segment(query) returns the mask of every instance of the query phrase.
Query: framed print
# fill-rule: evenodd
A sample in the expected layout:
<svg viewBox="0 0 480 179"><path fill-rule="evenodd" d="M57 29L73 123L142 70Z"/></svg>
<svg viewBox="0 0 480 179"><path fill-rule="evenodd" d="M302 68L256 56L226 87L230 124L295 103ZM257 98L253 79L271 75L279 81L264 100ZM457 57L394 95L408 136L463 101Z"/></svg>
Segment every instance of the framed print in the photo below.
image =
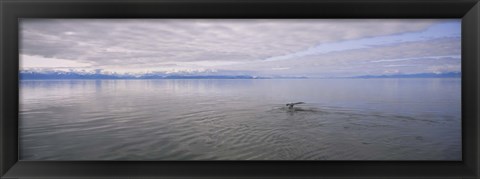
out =
<svg viewBox="0 0 480 179"><path fill-rule="evenodd" d="M479 155L478 150L479 10L478 1L428 1L416 2L406 1L261 1L205 1L201 2L131 1L5 1L2 6L1 142L1 175L8 178L39 177L342 177L478 177Z"/></svg>

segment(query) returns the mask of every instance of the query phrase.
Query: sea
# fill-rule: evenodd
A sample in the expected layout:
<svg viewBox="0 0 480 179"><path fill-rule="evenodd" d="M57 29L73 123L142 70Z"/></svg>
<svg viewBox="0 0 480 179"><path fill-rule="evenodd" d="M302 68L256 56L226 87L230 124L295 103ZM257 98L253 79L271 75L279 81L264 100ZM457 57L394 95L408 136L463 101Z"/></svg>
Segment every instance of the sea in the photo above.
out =
<svg viewBox="0 0 480 179"><path fill-rule="evenodd" d="M19 85L19 159L24 161L51 160L59 161L140 160L162 161L185 160L336 160L408 161L413 160L457 161L462 159L461 122L461 78L374 78L370 79L176 79L130 80L20 80ZM304 102L290 109L285 104L293 102Z"/></svg>

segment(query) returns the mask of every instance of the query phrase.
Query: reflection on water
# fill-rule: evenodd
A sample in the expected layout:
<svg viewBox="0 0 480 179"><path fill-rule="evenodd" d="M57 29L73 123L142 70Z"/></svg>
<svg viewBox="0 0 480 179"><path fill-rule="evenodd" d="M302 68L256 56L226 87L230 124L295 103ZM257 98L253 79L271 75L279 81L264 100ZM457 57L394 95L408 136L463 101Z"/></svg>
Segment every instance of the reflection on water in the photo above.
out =
<svg viewBox="0 0 480 179"><path fill-rule="evenodd" d="M286 80L88 80L54 81L20 81L20 160L26 160L461 160L460 79L302 79ZM306 102L289 109L284 104L298 101Z"/></svg>

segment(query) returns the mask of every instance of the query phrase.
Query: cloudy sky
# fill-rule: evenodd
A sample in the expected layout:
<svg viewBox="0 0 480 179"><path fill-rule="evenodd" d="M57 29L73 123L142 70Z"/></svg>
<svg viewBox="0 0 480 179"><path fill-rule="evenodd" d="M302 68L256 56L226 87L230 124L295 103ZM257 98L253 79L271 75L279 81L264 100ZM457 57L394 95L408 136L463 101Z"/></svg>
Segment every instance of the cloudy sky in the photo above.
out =
<svg viewBox="0 0 480 179"><path fill-rule="evenodd" d="M139 74L155 72L205 74L210 73L230 75L281 76L334 77L368 75L460 72L461 62L461 19L445 19L441 20L425 19L345 19L341 20L317 19L282 19L278 20L266 19L254 20L240 19L114 19L22 19L20 23L20 70L47 71L92 71L99 68L104 73L132 73Z"/></svg>

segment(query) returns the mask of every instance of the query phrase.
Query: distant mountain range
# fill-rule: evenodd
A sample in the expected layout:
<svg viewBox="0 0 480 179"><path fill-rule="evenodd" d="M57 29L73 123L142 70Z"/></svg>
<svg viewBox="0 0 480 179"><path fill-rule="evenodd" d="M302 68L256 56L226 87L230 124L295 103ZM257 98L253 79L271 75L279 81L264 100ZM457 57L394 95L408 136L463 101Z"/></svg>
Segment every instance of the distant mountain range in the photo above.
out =
<svg viewBox="0 0 480 179"><path fill-rule="evenodd" d="M154 73L150 73L138 75L139 74L114 74L116 73L108 74L98 73L76 72L67 72L61 71L45 72L25 71L21 71L19 74L21 80L34 80L57 79L302 79L307 77L288 77L282 76L268 77L264 77L245 75L215 75L207 74L203 75L195 74L176 74Z"/></svg>
<svg viewBox="0 0 480 179"><path fill-rule="evenodd" d="M21 71L19 74L20 79L25 80L67 79L306 79L307 77L299 76L301 77L293 76L268 76L270 77L262 76L240 75L203 74L179 74L157 73L135 74L128 74L84 72L80 72L72 71L68 72L64 71ZM364 79L373 78L457 78L461 77L461 73L457 72L452 72L448 73L443 73L439 74L431 73L407 74L381 75L370 75L347 77L348 78L360 78Z"/></svg>
<svg viewBox="0 0 480 179"><path fill-rule="evenodd" d="M434 73L428 73L410 74L403 74L385 75L377 75L379 76L374 75L356 76L350 78L459 78L461 77L461 73L459 72L450 72L448 73L442 73L438 74Z"/></svg>

